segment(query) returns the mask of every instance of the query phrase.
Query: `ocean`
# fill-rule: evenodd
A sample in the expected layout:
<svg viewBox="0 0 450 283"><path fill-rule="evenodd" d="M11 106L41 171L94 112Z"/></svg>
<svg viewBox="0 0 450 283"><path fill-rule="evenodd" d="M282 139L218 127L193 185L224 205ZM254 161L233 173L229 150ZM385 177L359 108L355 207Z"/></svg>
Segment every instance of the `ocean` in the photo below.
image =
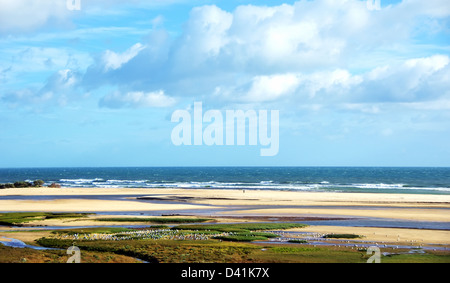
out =
<svg viewBox="0 0 450 283"><path fill-rule="evenodd" d="M13 183L17 181L26 181L43 180L46 186L54 182L59 184L63 187L115 188L119 187L130 188L197 188L259 190L272 190L344 192L435 194L450 195L450 168L390 167L124 167L122 168L38 168L0 169L0 183Z"/></svg>

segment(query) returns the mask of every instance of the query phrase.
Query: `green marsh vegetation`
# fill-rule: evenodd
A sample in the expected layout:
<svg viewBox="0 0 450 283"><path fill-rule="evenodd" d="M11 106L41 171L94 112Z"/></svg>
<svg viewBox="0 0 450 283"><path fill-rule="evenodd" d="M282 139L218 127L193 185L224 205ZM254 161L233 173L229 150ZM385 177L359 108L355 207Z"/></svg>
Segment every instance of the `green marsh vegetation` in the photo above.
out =
<svg viewBox="0 0 450 283"><path fill-rule="evenodd" d="M136 229L120 227L112 228L91 228L58 230L53 232L58 238L69 238L66 236L74 236L73 239L95 240L113 238L114 240L141 239L163 239L182 240L186 239L203 240L215 239L218 240L243 242L260 241L278 237L278 234L265 232L266 230L275 229L283 229L297 227L303 227L306 225L294 223L243 223L241 224L207 224L201 225L197 224L189 225L180 225L172 227L164 225L159 225ZM107 234L109 237L98 237L92 234ZM188 221L198 222L198 219L189 218ZM175 221L180 222L184 221L182 218ZM159 220L166 220L168 219L155 218Z"/></svg>
<svg viewBox="0 0 450 283"><path fill-rule="evenodd" d="M190 231L198 233L226 233L226 234L215 236L212 238L227 241L244 242L261 241L267 240L270 238L275 238L279 235L272 233L262 232L260 231L275 230L281 230L293 228L300 228L305 227L308 225L296 223L239 223L237 224L217 224L195 225L179 225L172 228L173 229Z"/></svg>
<svg viewBox="0 0 450 283"><path fill-rule="evenodd" d="M101 233L119 236L141 230L126 228L103 228L73 229L54 231L54 235L81 235L81 238L72 239L47 237L36 240L39 245L47 247L65 249L74 244L82 250L93 252L104 252L113 253L124 256L129 256L149 262L177 263L184 262L210 262L234 263L243 262L264 262L260 255L261 247L250 243L259 240L265 240L279 236L273 233L263 232L269 230L279 230L298 227L303 227L307 225L295 223L242 223L240 224L202 224L180 225L170 228L166 227L162 232L172 236L176 234L177 238L161 238L157 239L139 238L120 240L82 240L88 238L83 236L87 234ZM209 235L199 240L192 240L192 237L185 240L179 240L185 235L194 235Z"/></svg>
<svg viewBox="0 0 450 283"><path fill-rule="evenodd" d="M99 241L80 241L74 242L70 240L56 240L43 238L38 241L40 245L65 249L74 244L82 250L82 257L84 252L95 253L107 253L131 257L154 263L366 263L369 257L364 250L351 249L347 247L333 247L329 246L315 247L308 245L289 245L265 243L261 244L246 242L238 242L220 241L212 239L203 241L155 240ZM450 255L428 251L423 254L406 254L386 256L382 256L381 263L426 262L450 262Z"/></svg>
<svg viewBox="0 0 450 283"><path fill-rule="evenodd" d="M74 244L83 251L94 252L106 252L129 256L150 262L167 263L273 263L310 262L364 262L364 253L360 251L345 249L336 249L324 247L296 246L273 244L258 244L243 242L237 242L221 241L212 239L203 241L198 241L150 240L144 240L134 241L130 240L122 241L78 241L74 243L72 240L59 240L43 238L37 241L40 245L57 248L65 249Z"/></svg>
<svg viewBox="0 0 450 283"><path fill-rule="evenodd" d="M7 226L19 226L32 221L50 219L76 218L81 218L86 217L91 214L85 213L59 213L37 212L20 212L16 213L0 213L0 225Z"/></svg>
<svg viewBox="0 0 450 283"><path fill-rule="evenodd" d="M298 223L250 223L228 224L207 224L185 224L172 227L161 225L142 228L108 227L80 228L74 229L54 230L51 235L38 239L34 244L46 247L57 248L61 250L38 251L29 249L17 249L0 246L0 262L26 262L13 259L15 258L24 259L28 262L65 262L68 257L65 251L73 245L80 247L82 262L96 262L100 263L115 262L135 262L139 260L154 263L322 263L365 263L369 257L364 249L357 250L349 247L323 246L314 246L306 244L300 239L288 244L256 241L278 236L273 231L306 226ZM435 251L425 251L424 253L406 254L407 250L400 254L395 254L398 250L386 249L382 252L390 252L389 256L382 256L381 262L397 263L408 262L450 262L449 252ZM87 240L82 237L72 237L64 238L65 235L86 235L100 234L120 236L126 236L136 232L145 232L153 229L158 233L170 235L176 235L180 237L145 238L133 237L129 239L115 240L100 237L96 240ZM192 234L208 236L198 240L183 236ZM22 214L21 217L42 217L42 214ZM49 217L62 217L57 214Z"/></svg>
<svg viewBox="0 0 450 283"><path fill-rule="evenodd" d="M213 237L214 239L218 239L226 241L246 242L257 241L263 241L268 239L269 238L274 238L278 237L278 235L270 233L258 232L252 232L248 231L250 232L243 232L231 233L228 235L222 235Z"/></svg>
<svg viewBox="0 0 450 283"><path fill-rule="evenodd" d="M0 263L66 263L69 257L66 252L66 249L56 250L36 250L28 248L16 248L4 246L0 244ZM136 263L141 262L135 258L121 255L109 252L104 252L100 253L96 252L83 251L82 263Z"/></svg>

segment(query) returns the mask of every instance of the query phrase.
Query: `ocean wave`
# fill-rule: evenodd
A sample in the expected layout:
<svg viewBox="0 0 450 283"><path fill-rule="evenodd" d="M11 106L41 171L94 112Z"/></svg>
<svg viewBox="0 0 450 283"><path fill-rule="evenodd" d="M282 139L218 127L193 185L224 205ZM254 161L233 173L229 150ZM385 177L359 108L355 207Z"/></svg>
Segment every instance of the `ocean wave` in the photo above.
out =
<svg viewBox="0 0 450 283"><path fill-rule="evenodd" d="M443 191L450 192L450 188L442 187L429 187L419 186L400 184L389 184L379 183L377 184L356 184L350 185L353 187L363 189L374 189L395 190L426 190L439 191Z"/></svg>
<svg viewBox="0 0 450 283"><path fill-rule="evenodd" d="M389 184L380 183L376 184L354 184L354 187L358 188L367 189L396 189L403 188L404 186L404 184Z"/></svg>
<svg viewBox="0 0 450 283"><path fill-rule="evenodd" d="M446 187L425 187L403 184L369 183L336 184L328 181L316 182L318 183L297 181L293 182L276 182L272 180L266 180L258 182L236 182L202 181L167 181L131 180L109 179L98 178L86 179L81 178L77 179L60 179L59 182L64 187L82 187L115 188L123 187L128 188L176 188L197 189L201 188L222 189L236 189L259 190L280 190L303 191L362 191L380 191L413 190L450 192L450 188Z"/></svg>

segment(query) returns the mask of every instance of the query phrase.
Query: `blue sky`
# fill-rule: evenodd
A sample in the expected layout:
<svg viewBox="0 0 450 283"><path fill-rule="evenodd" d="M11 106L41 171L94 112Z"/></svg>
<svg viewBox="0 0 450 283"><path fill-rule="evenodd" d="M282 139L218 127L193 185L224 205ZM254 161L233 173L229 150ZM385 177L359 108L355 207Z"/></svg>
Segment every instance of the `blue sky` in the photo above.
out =
<svg viewBox="0 0 450 283"><path fill-rule="evenodd" d="M0 0L0 167L191 166L240 165L259 166L450 166L450 7L447 0L381 0L379 9L374 9L363 0L264 1L162 0L81 0L81 10L68 10L65 0ZM280 142L278 156L261 157L259 146L173 146L171 133L176 124L171 122L171 114L178 109L192 110L195 101L203 102L203 108L224 111L228 109L280 110Z"/></svg>

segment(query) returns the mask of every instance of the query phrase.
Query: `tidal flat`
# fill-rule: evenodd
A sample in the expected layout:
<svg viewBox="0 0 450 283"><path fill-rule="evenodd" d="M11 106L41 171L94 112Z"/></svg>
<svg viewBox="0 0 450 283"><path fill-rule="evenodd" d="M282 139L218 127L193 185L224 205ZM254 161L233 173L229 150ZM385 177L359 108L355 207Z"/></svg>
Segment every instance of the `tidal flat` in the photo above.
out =
<svg viewBox="0 0 450 283"><path fill-rule="evenodd" d="M367 250L373 246L380 250L381 262L450 262L449 197L432 195L422 196L413 195L353 194L286 192L205 190L94 189L78 188L62 189L39 188L31 190L24 189L0 190L0 203L3 210L0 215L0 263L16 262L38 263L65 262L70 258L66 250L72 246L79 247L81 254L81 262L88 263L259 263L364 263L372 256Z"/></svg>

